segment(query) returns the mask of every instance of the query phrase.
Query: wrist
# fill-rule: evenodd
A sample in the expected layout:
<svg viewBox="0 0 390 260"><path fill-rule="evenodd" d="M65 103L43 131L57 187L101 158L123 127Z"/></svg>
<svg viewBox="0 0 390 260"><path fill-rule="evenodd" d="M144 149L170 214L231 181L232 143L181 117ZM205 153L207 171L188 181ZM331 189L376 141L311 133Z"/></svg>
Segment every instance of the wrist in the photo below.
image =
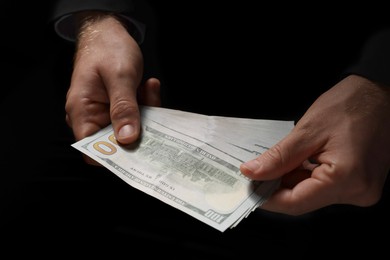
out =
<svg viewBox="0 0 390 260"><path fill-rule="evenodd" d="M144 39L145 29L145 25L134 19L129 16L123 14L104 11L80 11L72 14L66 15L57 20L54 25L55 30L58 35L62 38L69 41L74 42L78 40L81 32L83 34L85 30L100 23L105 20L109 19L121 25L134 39L138 44L142 43Z"/></svg>
<svg viewBox="0 0 390 260"><path fill-rule="evenodd" d="M76 40L78 43L83 42L87 42L93 39L102 32L109 32L113 29L121 30L127 34L127 28L125 24L122 19L115 15L114 14L100 11L84 11L86 12L81 12L75 15L75 20Z"/></svg>

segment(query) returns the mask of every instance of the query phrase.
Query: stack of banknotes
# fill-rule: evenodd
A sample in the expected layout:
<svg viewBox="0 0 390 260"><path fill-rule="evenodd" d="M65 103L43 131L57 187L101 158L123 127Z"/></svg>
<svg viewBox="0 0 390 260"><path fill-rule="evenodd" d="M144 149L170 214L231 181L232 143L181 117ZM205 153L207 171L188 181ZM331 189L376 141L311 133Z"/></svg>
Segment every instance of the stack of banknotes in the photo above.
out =
<svg viewBox="0 0 390 260"><path fill-rule="evenodd" d="M75 143L72 146L101 164L131 186L140 190L188 214L222 232L235 226L255 209L261 205L278 186L280 180L266 181L253 181L242 174L239 169L240 165L244 162L255 158L279 141L290 132L294 125L293 121L268 120L204 115L183 111L164 108L143 106L141 110L142 124L142 134L137 142L127 146L120 145L116 142L111 124L95 134Z"/></svg>

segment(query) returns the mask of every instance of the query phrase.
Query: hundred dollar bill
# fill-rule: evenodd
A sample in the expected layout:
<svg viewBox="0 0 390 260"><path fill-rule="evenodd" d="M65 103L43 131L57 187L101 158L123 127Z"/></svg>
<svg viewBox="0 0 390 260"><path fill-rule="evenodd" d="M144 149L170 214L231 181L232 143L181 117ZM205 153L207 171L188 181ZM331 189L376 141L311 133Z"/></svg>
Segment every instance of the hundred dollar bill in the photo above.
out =
<svg viewBox="0 0 390 260"><path fill-rule="evenodd" d="M257 156L282 139L292 129L294 125L293 121L263 119L254 119L230 117L214 116L210 116L183 111L157 107L145 107L141 108L143 116L168 127L172 126L177 130L191 133L191 137L196 138L219 145L228 144L237 148L239 156L244 162Z"/></svg>
<svg viewBox="0 0 390 260"><path fill-rule="evenodd" d="M239 169L240 164L249 157L249 153L226 142L224 138L212 140L208 137L200 138L207 135L205 129L202 134L197 133L197 138L192 137L194 131L183 126L175 128L167 116L165 123L161 119L153 120L153 115L148 117L145 109L142 113L142 132L138 142L128 146L119 145L115 139L112 127L109 126L95 134L73 144L72 146L100 163L130 185L170 205L223 232L228 228L234 227L251 212L265 201L278 185L278 181L259 182L253 181L242 175Z"/></svg>

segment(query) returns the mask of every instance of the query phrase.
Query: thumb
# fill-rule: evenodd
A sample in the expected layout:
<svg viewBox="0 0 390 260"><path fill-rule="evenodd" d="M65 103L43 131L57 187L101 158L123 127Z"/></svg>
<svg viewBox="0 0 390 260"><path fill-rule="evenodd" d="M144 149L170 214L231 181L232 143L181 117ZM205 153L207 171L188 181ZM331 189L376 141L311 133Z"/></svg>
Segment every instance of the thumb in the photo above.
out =
<svg viewBox="0 0 390 260"><path fill-rule="evenodd" d="M139 83L139 80L135 80L130 76L125 77L116 77L115 81L106 83L108 84L107 90L109 94L110 104L110 117L116 139L120 144L129 144L137 140L140 132L140 113L137 101L137 87Z"/></svg>
<svg viewBox="0 0 390 260"><path fill-rule="evenodd" d="M255 180L269 180L276 179L293 170L301 166L304 161L311 157L317 149L317 147L313 141L307 140L307 135L303 134L302 131L298 131L295 129L289 134L275 145L265 152L256 158L247 162L243 163L240 167L241 172L248 177Z"/></svg>

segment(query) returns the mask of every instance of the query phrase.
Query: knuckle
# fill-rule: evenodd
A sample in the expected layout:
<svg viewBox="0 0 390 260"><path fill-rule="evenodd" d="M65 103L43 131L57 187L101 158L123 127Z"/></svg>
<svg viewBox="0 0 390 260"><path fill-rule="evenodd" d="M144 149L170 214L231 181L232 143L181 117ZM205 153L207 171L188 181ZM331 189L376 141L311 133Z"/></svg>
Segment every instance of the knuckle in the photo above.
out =
<svg viewBox="0 0 390 260"><path fill-rule="evenodd" d="M139 78L143 71L142 70L141 66L135 66L133 63L126 59L126 60L119 59L118 61L112 64L110 68L111 74L115 75L115 77L120 79L127 78Z"/></svg>
<svg viewBox="0 0 390 260"><path fill-rule="evenodd" d="M361 182L361 183L357 189L355 190L352 198L353 204L363 207L367 207L371 206L375 204L380 200L381 196L381 189L375 186L377 185L372 185L365 183Z"/></svg>
<svg viewBox="0 0 390 260"><path fill-rule="evenodd" d="M276 144L268 150L265 154L265 155L270 162L275 164L278 165L283 165L287 158L286 159L284 154L283 154L281 146L278 144Z"/></svg>
<svg viewBox="0 0 390 260"><path fill-rule="evenodd" d="M345 199L340 201L349 203L357 206L364 207L368 207L374 205L379 202L382 195L382 187L380 183L372 178L372 176L363 172L359 173L358 171L357 176L361 176L359 177L354 176L352 183L349 178L349 184L342 194L346 194Z"/></svg>
<svg viewBox="0 0 390 260"><path fill-rule="evenodd" d="M126 117L137 114L139 113L139 109L137 105L127 100L120 100L112 105L110 115L111 113L111 118L116 119L120 119L124 117Z"/></svg>

